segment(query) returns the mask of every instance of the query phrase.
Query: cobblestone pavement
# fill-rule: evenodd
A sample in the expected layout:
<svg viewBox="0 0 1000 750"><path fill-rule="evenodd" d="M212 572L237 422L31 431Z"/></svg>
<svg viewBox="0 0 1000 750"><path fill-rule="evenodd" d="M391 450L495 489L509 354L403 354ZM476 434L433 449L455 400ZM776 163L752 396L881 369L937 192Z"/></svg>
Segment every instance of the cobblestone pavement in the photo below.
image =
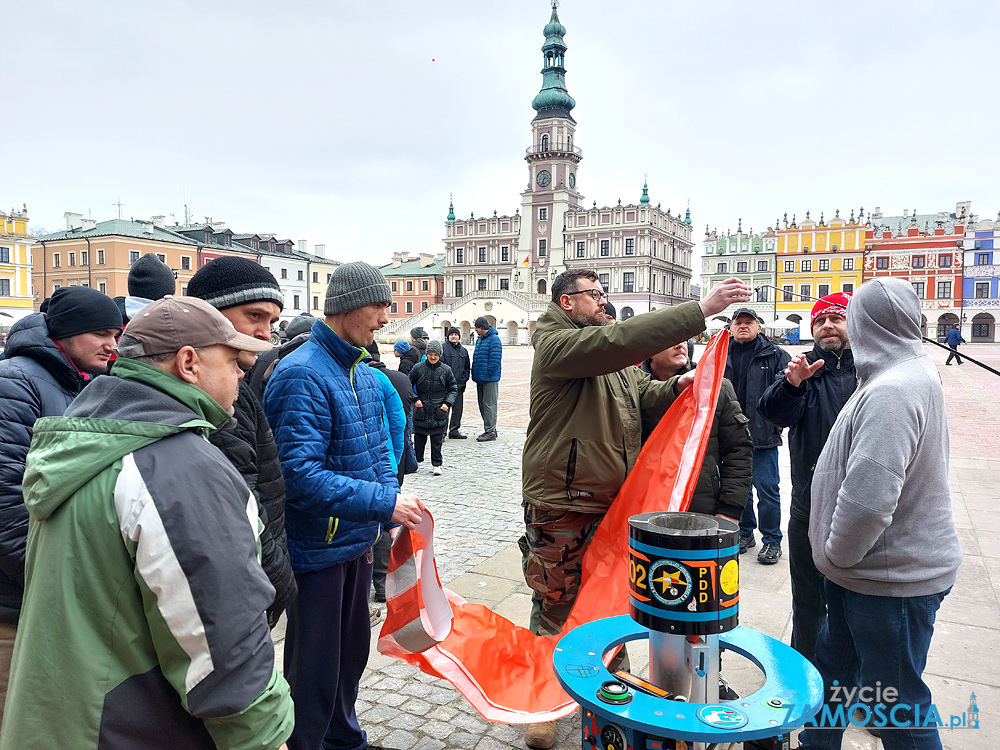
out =
<svg viewBox="0 0 1000 750"><path fill-rule="evenodd" d="M946 750L1000 748L1000 658L989 644L996 644L1000 619L1000 547L995 541L1000 525L996 511L1000 470L1000 379L973 365L943 367L945 352L928 347L942 375L948 401L951 435L952 485L955 514L966 557L957 584L940 611L925 675L943 717L967 710L972 690L977 696L983 729L941 732ZM422 497L435 515L437 564L442 581L468 600L484 604L514 622L525 626L530 608L530 593L523 581L516 541L522 532L520 500L520 455L527 418L531 348L504 349L498 441L478 444L474 438L481 430L473 385L467 393L463 430L470 439L444 441L444 475L432 477L428 464L406 479L406 489ZM502 750L524 747L522 727L485 722L448 683L423 675L417 669L376 653L377 626L358 704L359 717L371 743L404 750L438 750L445 747ZM785 557L775 566L762 566L745 557L741 572L741 623L788 642L790 623L790 591ZM739 692L746 695L763 683L758 670L738 656L727 657L725 675ZM558 722L556 749L579 748L578 719L574 715ZM962 351L1000 370L1000 344L963 346ZM843 746L852 750L874 750L882 745L861 731L850 730ZM787 448L780 452L781 496L787 500L790 490ZM645 647L629 649L634 669L646 663ZM794 354L808 347L785 347ZM280 653L281 625L275 635ZM928 540L928 554L933 554L932 540Z"/></svg>

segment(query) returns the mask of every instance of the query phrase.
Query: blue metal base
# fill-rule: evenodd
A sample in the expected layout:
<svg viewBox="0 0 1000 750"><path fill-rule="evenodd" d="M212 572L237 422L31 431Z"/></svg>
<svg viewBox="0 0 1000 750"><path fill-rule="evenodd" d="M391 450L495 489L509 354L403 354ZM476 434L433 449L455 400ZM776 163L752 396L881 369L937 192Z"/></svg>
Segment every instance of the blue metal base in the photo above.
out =
<svg viewBox="0 0 1000 750"><path fill-rule="evenodd" d="M695 704L661 698L631 689L632 700L624 705L611 705L598 699L597 694L603 682L615 679L603 665L602 656L610 649L628 642L648 638L649 631L626 614L593 622L574 629L558 642L553 659L556 676L568 694L596 717L584 719L584 748L607 748L611 750L673 748L662 743L664 738L711 743L757 740L776 736L803 725L817 713L823 702L824 691L820 674L812 664L784 643L746 627L740 627L719 635L720 649L732 651L750 660L765 674L766 682L759 691L735 701L716 704ZM626 744L621 746L602 740L601 730L612 724L608 736L613 738L617 730ZM594 726L597 732L595 743L586 738L594 736Z"/></svg>

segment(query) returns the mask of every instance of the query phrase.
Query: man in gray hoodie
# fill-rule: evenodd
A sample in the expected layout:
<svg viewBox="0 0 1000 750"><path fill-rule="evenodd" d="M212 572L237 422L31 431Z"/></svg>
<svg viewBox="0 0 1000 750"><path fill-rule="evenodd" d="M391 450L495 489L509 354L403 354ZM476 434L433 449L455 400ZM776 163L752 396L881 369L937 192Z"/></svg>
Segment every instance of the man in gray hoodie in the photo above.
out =
<svg viewBox="0 0 1000 750"><path fill-rule="evenodd" d="M945 403L939 373L921 345L919 302L910 284L896 278L879 278L862 285L849 303L848 330L858 376L858 388L839 415L814 471L809 535L816 567L826 578L828 617L816 643L815 661L827 687L831 714L845 703L843 717L851 717L854 703L868 707L874 727L904 727L881 733L884 748L941 749L937 727L926 723L932 695L922 679L937 609L955 581L962 554L953 521L948 479L949 441ZM800 735L801 748L840 748L844 726L831 729L808 729ZM927 539L935 540L931 551Z"/></svg>

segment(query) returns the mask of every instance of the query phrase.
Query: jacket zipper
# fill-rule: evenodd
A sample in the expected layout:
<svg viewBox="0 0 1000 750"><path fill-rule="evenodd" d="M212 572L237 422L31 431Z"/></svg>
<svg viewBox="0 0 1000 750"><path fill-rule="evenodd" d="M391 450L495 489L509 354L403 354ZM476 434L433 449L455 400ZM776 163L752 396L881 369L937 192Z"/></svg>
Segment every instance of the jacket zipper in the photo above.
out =
<svg viewBox="0 0 1000 750"><path fill-rule="evenodd" d="M339 525L339 519L335 517L331 516L328 522L328 527L325 539L328 544L332 543L335 534Z"/></svg>
<svg viewBox="0 0 1000 750"><path fill-rule="evenodd" d="M356 402L361 410L360 401L355 387L354 376L356 366L365 356L362 352L349 369L349 379ZM331 516L329 518L327 531L325 539L328 544L332 543L334 537L339 526L339 518ZM366 443L368 436L367 429L364 423L363 414L361 422L365 430Z"/></svg>
<svg viewBox="0 0 1000 750"><path fill-rule="evenodd" d="M623 386L625 392L628 398L631 408L635 410L636 405L629 388L626 380L624 376L620 370L617 374L618 374Z"/></svg>
<svg viewBox="0 0 1000 750"><path fill-rule="evenodd" d="M572 438L567 466L566 475L566 485L567 495L572 501L571 485L575 476L575 472L577 459L578 443L578 438Z"/></svg>

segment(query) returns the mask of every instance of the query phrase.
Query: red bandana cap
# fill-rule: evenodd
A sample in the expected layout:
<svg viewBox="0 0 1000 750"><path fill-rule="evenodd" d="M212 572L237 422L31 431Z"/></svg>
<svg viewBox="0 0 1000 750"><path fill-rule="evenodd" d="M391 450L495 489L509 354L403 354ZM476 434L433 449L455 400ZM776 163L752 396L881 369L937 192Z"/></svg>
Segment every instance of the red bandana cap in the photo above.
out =
<svg viewBox="0 0 1000 750"><path fill-rule="evenodd" d="M848 304L852 295L851 293L838 292L823 297L816 301L811 311L810 318L810 330L811 330L816 318L822 315L829 314L837 314L846 317Z"/></svg>

